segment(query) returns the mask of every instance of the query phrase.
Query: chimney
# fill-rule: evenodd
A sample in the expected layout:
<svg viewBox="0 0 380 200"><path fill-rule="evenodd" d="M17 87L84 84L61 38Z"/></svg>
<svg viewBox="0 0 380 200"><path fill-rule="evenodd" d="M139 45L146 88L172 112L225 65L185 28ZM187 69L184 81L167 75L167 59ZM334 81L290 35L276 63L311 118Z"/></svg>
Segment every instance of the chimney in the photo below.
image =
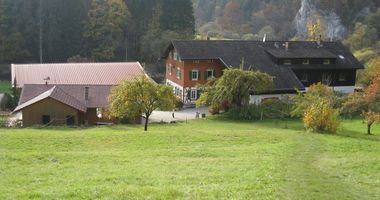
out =
<svg viewBox="0 0 380 200"><path fill-rule="evenodd" d="M322 46L322 35L319 35L319 38L317 42L318 46Z"/></svg>
<svg viewBox="0 0 380 200"><path fill-rule="evenodd" d="M89 99L89 87L85 87L85 100L88 101Z"/></svg>
<svg viewBox="0 0 380 200"><path fill-rule="evenodd" d="M285 50L288 51L289 49L289 42L286 42L285 45Z"/></svg>

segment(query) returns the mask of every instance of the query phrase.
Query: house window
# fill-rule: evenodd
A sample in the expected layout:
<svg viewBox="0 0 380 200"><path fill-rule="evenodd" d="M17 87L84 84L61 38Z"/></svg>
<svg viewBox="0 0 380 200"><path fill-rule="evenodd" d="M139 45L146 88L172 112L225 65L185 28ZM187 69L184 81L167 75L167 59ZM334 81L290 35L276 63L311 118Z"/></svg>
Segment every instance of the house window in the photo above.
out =
<svg viewBox="0 0 380 200"><path fill-rule="evenodd" d="M330 85L332 80L331 75L328 73L323 73L322 76L322 83L326 85Z"/></svg>
<svg viewBox="0 0 380 200"><path fill-rule="evenodd" d="M346 74L344 73L339 73L339 81L346 81Z"/></svg>
<svg viewBox="0 0 380 200"><path fill-rule="evenodd" d="M324 59L323 62L324 65L329 65L331 63L330 60L331 59Z"/></svg>
<svg viewBox="0 0 380 200"><path fill-rule="evenodd" d="M199 80L199 70L192 70L191 73L191 80Z"/></svg>
<svg viewBox="0 0 380 200"><path fill-rule="evenodd" d="M48 125L51 121L51 119L49 115L43 115L42 118L42 124L44 125Z"/></svg>
<svg viewBox="0 0 380 200"><path fill-rule="evenodd" d="M302 63L304 65L309 65L310 63L309 59L304 59Z"/></svg>
<svg viewBox="0 0 380 200"><path fill-rule="evenodd" d="M210 69L211 70L207 70L206 73L205 79L208 80L209 80L215 77L214 72L214 70Z"/></svg>
<svg viewBox="0 0 380 200"><path fill-rule="evenodd" d="M198 60L193 60L193 63L198 64L201 62Z"/></svg>
<svg viewBox="0 0 380 200"><path fill-rule="evenodd" d="M170 51L169 56L170 59L173 59L173 51Z"/></svg>
<svg viewBox="0 0 380 200"><path fill-rule="evenodd" d="M170 63L168 66L168 71L169 75L172 75L173 67L172 63L171 65Z"/></svg>
<svg viewBox="0 0 380 200"><path fill-rule="evenodd" d="M289 59L285 59L287 60L284 60L284 65L291 65L292 63L293 62Z"/></svg>
<svg viewBox="0 0 380 200"><path fill-rule="evenodd" d="M300 74L300 81L303 82L308 82L309 80L308 74L307 73L304 73Z"/></svg>
<svg viewBox="0 0 380 200"><path fill-rule="evenodd" d="M181 79L181 69L178 67L177 66L176 75L177 79Z"/></svg>
<svg viewBox="0 0 380 200"><path fill-rule="evenodd" d="M196 100L197 98L197 90L191 90L190 96L191 100Z"/></svg>
<svg viewBox="0 0 380 200"><path fill-rule="evenodd" d="M103 116L103 112L102 108L96 108L96 114L99 119L101 119Z"/></svg>

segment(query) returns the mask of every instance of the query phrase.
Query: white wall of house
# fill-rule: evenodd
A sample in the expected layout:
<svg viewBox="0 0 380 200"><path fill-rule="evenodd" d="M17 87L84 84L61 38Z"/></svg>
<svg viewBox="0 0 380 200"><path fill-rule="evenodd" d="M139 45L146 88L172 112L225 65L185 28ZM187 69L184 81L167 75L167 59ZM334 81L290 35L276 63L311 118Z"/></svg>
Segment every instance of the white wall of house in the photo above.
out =
<svg viewBox="0 0 380 200"><path fill-rule="evenodd" d="M295 94L270 94L266 95L250 95L250 104L254 104L258 105L262 103L262 101L266 99L270 99L274 98L282 100L282 99L287 98L293 96L295 96Z"/></svg>
<svg viewBox="0 0 380 200"><path fill-rule="evenodd" d="M334 87L330 87L335 91L345 93L347 94L352 93L355 91L355 86L338 86ZM307 92L309 88L305 88L306 90Z"/></svg>

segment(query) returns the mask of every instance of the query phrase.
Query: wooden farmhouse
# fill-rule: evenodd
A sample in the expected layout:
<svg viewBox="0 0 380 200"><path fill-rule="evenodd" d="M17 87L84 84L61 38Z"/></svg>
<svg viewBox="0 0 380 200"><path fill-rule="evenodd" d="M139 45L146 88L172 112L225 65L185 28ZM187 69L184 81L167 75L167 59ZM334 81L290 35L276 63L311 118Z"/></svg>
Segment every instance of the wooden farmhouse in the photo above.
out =
<svg viewBox="0 0 380 200"><path fill-rule="evenodd" d="M132 63L82 63L60 64L25 64L19 65L15 64L11 65L13 86L21 90L20 101L13 113L21 112L22 116L23 126L42 125L66 125L70 126L79 125L94 125L104 123L110 123L116 121L105 118L103 112L109 105L107 98L112 87L117 85L124 80L132 80L139 76L146 75L140 63L136 62Z"/></svg>
<svg viewBox="0 0 380 200"><path fill-rule="evenodd" d="M202 41L172 41L163 54L162 58L166 60L166 84L173 87L175 93L184 103L192 103L199 98L201 92L197 90L197 84L204 84L213 77L217 78L223 75L223 70L230 68L238 68L244 63L243 69L248 70L257 70L270 74L274 79L274 88L269 92L263 94L259 94L252 90L251 103L259 103L266 98L280 98L285 94L294 94L297 90L302 91L307 90L309 86L315 83L322 82L332 87L334 90L349 93L354 91L356 78L356 71L364 68L347 48L343 46L341 42L307 41L227 41L228 40L218 41L204 40Z"/></svg>

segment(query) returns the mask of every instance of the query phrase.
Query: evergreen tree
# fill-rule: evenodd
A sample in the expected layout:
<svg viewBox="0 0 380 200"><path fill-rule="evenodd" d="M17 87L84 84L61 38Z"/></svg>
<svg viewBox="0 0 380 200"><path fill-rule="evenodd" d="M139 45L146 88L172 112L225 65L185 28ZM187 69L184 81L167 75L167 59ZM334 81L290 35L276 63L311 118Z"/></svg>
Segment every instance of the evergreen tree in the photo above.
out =
<svg viewBox="0 0 380 200"><path fill-rule="evenodd" d="M88 18L85 23L85 30L84 35L87 40L87 46L89 49L91 57L95 60L100 61L108 61L116 59L116 52L119 45L123 43L124 39L124 31L126 27L127 21L129 14L127 7L124 1L120 0L93 0L91 4L91 8L88 12Z"/></svg>

